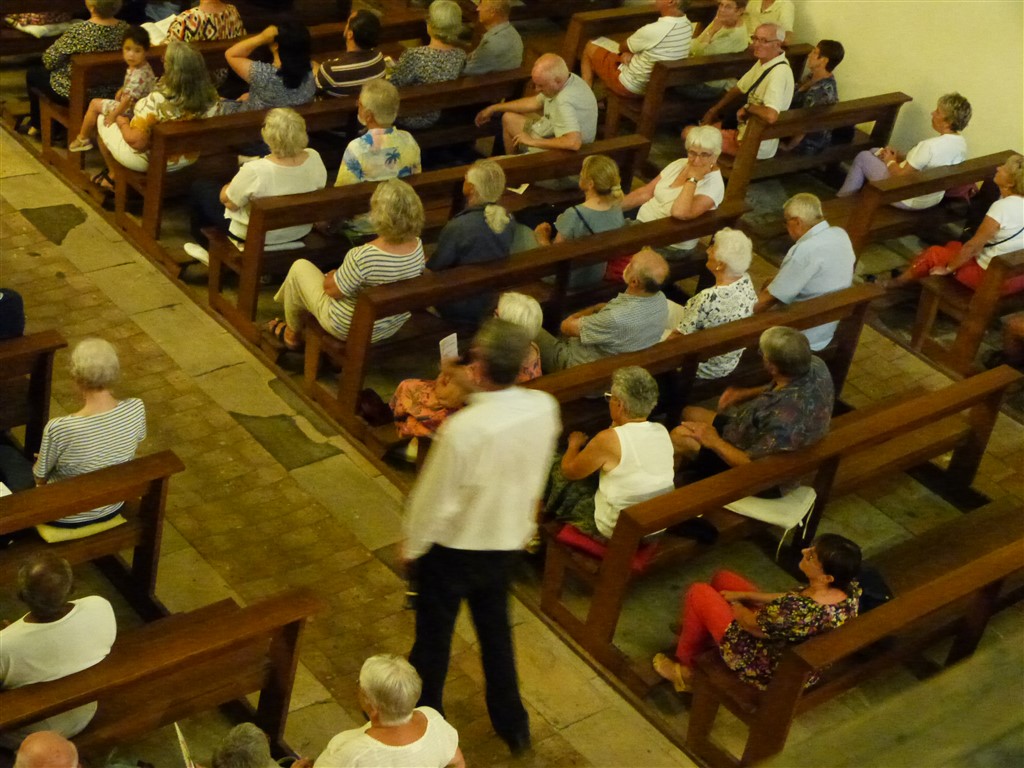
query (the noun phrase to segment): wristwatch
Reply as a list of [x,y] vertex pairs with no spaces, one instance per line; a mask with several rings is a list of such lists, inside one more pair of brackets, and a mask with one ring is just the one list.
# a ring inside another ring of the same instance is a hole
[[690,182],[696,185],[700,182],[699,181],[698,179],[694,177],[688,177],[685,181]]

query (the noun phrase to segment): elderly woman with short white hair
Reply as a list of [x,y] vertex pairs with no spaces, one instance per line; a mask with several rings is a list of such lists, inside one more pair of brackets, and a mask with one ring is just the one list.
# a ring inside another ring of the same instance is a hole
[[[707,268],[714,277],[715,284],[693,296],[686,304],[676,318],[674,334],[687,334],[751,316],[758,297],[748,272],[752,259],[752,242],[743,232],[725,227],[713,237],[707,251]],[[739,349],[703,361],[698,368],[698,377],[705,379],[721,378],[732,372],[740,360],[743,350]]]
[[[621,204],[624,211],[640,207],[636,215],[637,222],[646,222],[671,217],[684,221],[694,219],[718,207],[724,198],[725,184],[717,162],[722,150],[722,134],[718,128],[709,125],[693,127],[686,131],[685,141],[686,157],[672,162],[649,183],[632,191],[624,197]],[[674,244],[668,248],[660,251],[667,259],[684,258],[697,244],[696,239]]]
[[[83,403],[79,410],[67,416],[51,419],[45,427],[37,460],[33,468],[37,486],[59,481],[129,461],[134,458],[138,445],[147,435],[145,406],[139,398],[116,399],[111,390],[121,374],[116,349],[109,342],[98,338],[88,338],[76,345],[71,355],[70,374]],[[122,505],[122,501],[63,518],[49,525],[59,528],[75,529],[112,520]]]
[[[466,62],[467,54],[459,45],[464,29],[461,7],[453,0],[434,0],[428,8],[427,30],[430,40],[429,45],[406,49],[400,57],[390,78],[391,82],[399,88],[420,84],[432,84],[450,81],[459,77]],[[437,123],[441,113],[437,111],[402,119],[398,122],[403,128],[414,129],[428,128]]]
[[[291,108],[275,108],[267,113],[261,134],[270,151],[268,155],[244,164],[232,180],[223,186],[209,179],[200,179],[193,183],[191,193],[191,233],[196,242],[184,244],[185,253],[203,264],[210,263],[206,247],[208,239],[202,230],[208,226],[219,230],[238,243],[245,242],[252,200],[264,197],[306,193],[325,188],[328,173],[319,153],[308,146],[308,136],[304,118]],[[306,224],[277,229],[266,233],[266,245],[277,246],[299,240],[310,232],[312,225]]]
[[[359,293],[367,288],[413,278],[422,274],[425,265],[423,247],[420,237],[425,218],[422,202],[410,185],[396,178],[379,183],[371,198],[369,218],[377,235],[372,241],[349,250],[339,268],[324,273],[312,262],[301,258],[293,263],[274,300],[283,304],[285,319],[271,320],[265,329],[288,350],[298,350],[302,345],[302,313],[309,312],[326,332],[341,340],[347,338]],[[406,312],[378,319],[374,324],[370,341],[377,342],[396,334],[411,315]]]
[[314,764],[314,768],[336,768],[340,766],[421,766],[425,768],[464,768],[465,762],[458,744],[458,732],[432,707],[416,707],[422,688],[421,678],[409,662],[400,656],[381,654],[366,659],[360,671],[359,678],[358,705],[370,720],[362,727],[344,731],[333,737]]

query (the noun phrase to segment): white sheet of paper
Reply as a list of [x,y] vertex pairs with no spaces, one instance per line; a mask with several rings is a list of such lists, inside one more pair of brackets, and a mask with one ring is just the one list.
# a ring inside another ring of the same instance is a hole
[[195,764],[190,755],[190,750],[181,730],[176,721],[174,725],[184,763],[186,768],[195,768]]
[[516,187],[507,187],[508,191],[521,195],[525,193],[529,186],[528,182]]
[[607,37],[602,36],[589,41],[594,44],[607,50],[613,53],[619,53],[620,48],[620,44],[616,41]]
[[459,358],[457,333],[453,333],[440,340],[439,344],[440,354],[440,358],[442,363],[446,360]]

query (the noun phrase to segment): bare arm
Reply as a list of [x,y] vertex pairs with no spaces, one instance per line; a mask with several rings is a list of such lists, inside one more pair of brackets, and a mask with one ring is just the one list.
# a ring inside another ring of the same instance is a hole
[[713,451],[732,467],[745,465],[752,460],[748,454],[724,440],[712,425],[699,422],[683,422],[676,430],[684,433],[702,446]]
[[612,429],[608,429],[598,433],[588,444],[586,435],[581,432],[573,432],[570,436],[567,450],[562,459],[561,468],[563,475],[569,480],[581,480],[600,470],[609,471],[619,464],[621,452],[618,438]]
[[763,638],[768,636],[761,629],[756,620],[757,613],[741,603],[730,603],[734,618],[745,631],[757,637]]
[[228,210],[236,211],[240,208],[228,197],[228,190],[231,184],[225,184],[222,188],[219,195],[220,201]]
[[746,113],[753,116],[759,117],[769,124],[773,124],[778,120],[779,112],[773,108],[763,105],[755,105],[749,104],[744,108]]
[[705,114],[701,120],[701,124],[710,124],[716,122],[719,115],[727,106],[744,94],[738,87],[734,86],[727,91]]
[[120,129],[125,142],[133,149],[139,152],[143,152],[148,150],[150,144],[151,136],[149,131],[132,127],[129,120],[126,116],[122,115],[116,118],[116,123]]
[[947,266],[934,269],[930,274],[949,274],[955,271],[979,255],[986,244],[994,238],[999,230],[1000,224],[996,220],[986,216],[974,236],[968,242],[964,244],[960,252],[951,260]]
[[245,38],[236,43],[226,50],[225,57],[228,64],[235,73],[245,81],[249,83],[249,73],[252,62],[250,58],[251,54],[258,48],[273,42],[277,36],[277,28],[272,25],[259,34]]
[[595,314],[604,308],[605,304],[601,303],[579,311],[571,315],[564,319],[560,326],[560,331],[564,336],[571,337],[576,337],[580,336],[581,330],[581,319],[587,316]]
[[335,279],[335,273],[333,270],[325,273],[323,285],[324,292],[333,299],[342,299],[346,297],[339,288]]
[[557,137],[549,138],[538,138],[524,131],[514,137],[516,147],[523,146],[530,146],[542,149],[549,149],[575,151],[579,150],[582,145],[582,134],[576,131],[567,133]]
[[475,118],[476,125],[482,126],[488,122],[493,115],[508,112],[523,114],[540,111],[542,107],[542,101],[540,95],[533,95],[510,101],[491,105],[480,111]]
[[657,184],[661,178],[660,174],[647,184],[641,187],[634,189],[628,194],[624,196],[620,203],[622,210],[630,210],[641,206],[652,198]]
[[452,761],[448,764],[447,768],[465,768],[465,760],[460,748],[457,747],[455,754],[452,759]]

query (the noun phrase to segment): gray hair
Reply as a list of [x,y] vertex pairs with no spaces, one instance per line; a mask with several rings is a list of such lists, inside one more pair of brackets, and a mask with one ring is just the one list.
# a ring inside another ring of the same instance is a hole
[[67,602],[72,590],[74,582],[72,569],[68,561],[51,552],[44,552],[32,557],[22,564],[18,571],[18,596],[29,608],[32,613],[40,618],[49,619],[58,617]]
[[457,43],[463,30],[462,15],[461,7],[453,0],[435,0],[429,5],[427,25],[428,34],[444,43],[451,45]]
[[968,126],[972,116],[972,108],[968,100],[959,93],[953,92],[939,97],[937,106],[949,123],[952,130],[959,133]]
[[501,319],[520,327],[528,333],[531,339],[536,338],[542,324],[543,316],[541,307],[537,300],[531,296],[516,292],[505,292],[499,297],[496,315]]
[[804,375],[810,367],[812,354],[808,340],[803,333],[785,326],[775,326],[764,331],[759,340],[759,349],[765,360],[773,365],[781,375],[788,377],[796,377]]
[[651,248],[645,247],[633,256],[630,262],[631,266],[640,280],[646,293],[655,293],[659,291],[669,276],[669,266],[665,259]]
[[549,79],[561,84],[565,83],[568,79],[570,75],[568,67],[564,59],[557,54],[551,53],[545,53],[540,56],[534,64],[533,72],[540,74],[544,78]]
[[659,391],[657,383],[652,375],[644,368],[637,366],[630,366],[617,369],[612,376],[611,393],[620,403],[627,416],[635,419],[648,417],[658,401]]
[[688,130],[684,143],[687,150],[698,148],[710,151],[715,155],[716,159],[720,154],[722,150],[722,134],[720,129],[711,125],[701,125],[692,127]]
[[486,320],[473,339],[474,354],[481,363],[488,379],[500,387],[511,386],[516,380],[533,341],[524,329],[509,321],[496,318]]
[[723,264],[727,275],[733,277],[742,277],[749,269],[752,259],[752,242],[746,234],[738,230],[728,228],[724,228],[716,233],[714,237],[715,259]]
[[87,338],[77,344],[71,354],[70,367],[70,375],[77,384],[88,390],[99,390],[108,389],[119,379],[120,369],[118,355],[112,344],[100,338]]
[[365,110],[373,114],[375,121],[384,127],[389,127],[394,123],[399,111],[400,97],[398,90],[394,85],[382,78],[377,78],[363,85],[360,91],[359,100]]
[[122,5],[122,0],[86,0],[86,4],[87,8],[98,16],[105,19],[114,17],[121,9]]
[[796,218],[810,227],[824,219],[820,198],[810,193],[798,193],[790,198],[784,203],[783,212],[785,216]]
[[232,728],[219,744],[212,757],[212,768],[273,768],[276,764],[271,755],[268,738],[262,730],[252,723],[243,723]]
[[495,204],[501,197],[505,188],[505,175],[501,166],[495,160],[479,160],[471,165],[466,174],[465,180],[474,187],[476,202],[486,204],[484,214],[486,223],[493,232],[498,234],[504,231],[512,220],[505,208]]
[[157,89],[184,113],[185,117],[201,117],[218,101],[219,96],[212,82],[203,56],[186,42],[175,39],[169,39],[164,57],[164,72],[157,85]]
[[372,195],[370,205],[370,220],[375,230],[384,240],[394,243],[399,243],[420,235],[425,221],[425,214],[422,202],[415,191],[408,183],[395,179],[389,179],[379,184]]
[[410,720],[422,689],[422,681],[414,667],[405,659],[399,656],[388,654],[380,654],[368,658],[362,666],[359,676],[359,685],[369,704],[377,711],[381,725],[392,726],[404,724]]
[[267,113],[261,133],[263,139],[274,154],[284,158],[294,157],[302,153],[308,145],[308,136],[304,118],[292,108],[274,108]]
[[770,35],[775,38],[775,40],[781,43],[785,41],[786,31],[782,26],[771,22],[767,22],[759,25],[757,29],[764,28],[770,30]]

